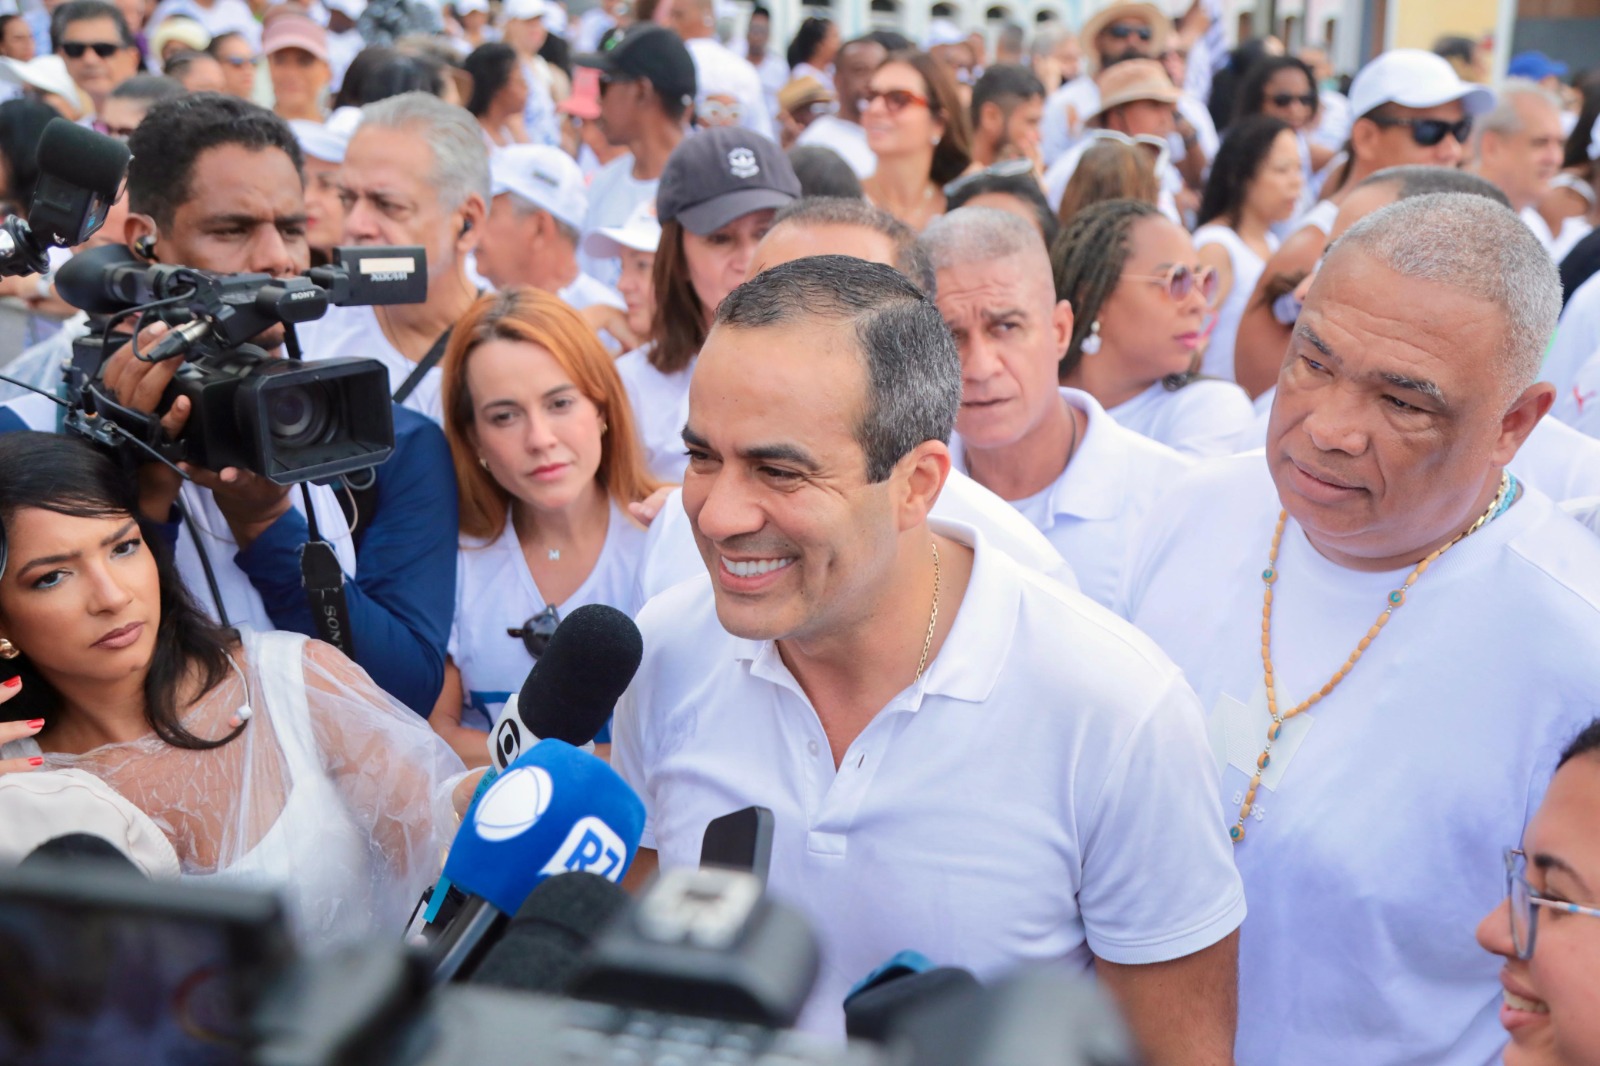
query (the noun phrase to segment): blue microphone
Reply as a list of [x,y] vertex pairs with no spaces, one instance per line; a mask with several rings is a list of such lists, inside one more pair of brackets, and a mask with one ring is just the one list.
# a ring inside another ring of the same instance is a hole
[[557,874],[582,870],[619,883],[631,863],[644,828],[645,805],[620,776],[603,761],[557,739],[543,740],[512,762],[470,806],[450,850],[443,875],[469,897],[455,920],[433,947],[435,983],[468,978],[508,921],[539,884]]

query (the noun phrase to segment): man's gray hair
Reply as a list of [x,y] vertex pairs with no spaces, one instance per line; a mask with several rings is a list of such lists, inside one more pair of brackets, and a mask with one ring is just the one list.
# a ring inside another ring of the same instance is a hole
[[907,277],[891,267],[846,256],[826,255],[800,259],[768,269],[735,289],[719,306],[714,327],[757,329],[787,326],[809,320],[853,325],[868,378],[866,405],[854,434],[866,455],[868,481],[886,481],[898,461],[926,440],[950,441],[960,404],[962,387],[959,353],[936,307]]
[[823,226],[828,225],[860,228],[877,232],[889,239],[895,250],[895,267],[932,299],[936,284],[933,270],[920,246],[915,232],[895,217],[882,209],[857,198],[842,197],[808,196],[792,202],[779,210],[774,219],[771,228],[786,224],[805,226]]
[[1554,94],[1528,78],[1512,77],[1506,79],[1497,93],[1495,107],[1474,121],[1471,142],[1474,158],[1481,156],[1483,133],[1490,132],[1505,135],[1515,134],[1524,128],[1524,120],[1517,107],[1517,98],[1533,98],[1543,102],[1559,114],[1563,108],[1562,101]]
[[420,134],[432,151],[433,165],[427,180],[439,199],[441,208],[447,212],[456,210],[473,194],[480,196],[487,206],[490,193],[488,154],[480,125],[470,113],[429,93],[413,90],[364,106],[361,110],[361,127],[377,127]]
[[1365,217],[1341,237],[1327,253],[1326,261],[1351,248],[1374,258],[1400,275],[1449,285],[1499,308],[1505,322],[1502,355],[1493,369],[1509,402],[1536,380],[1545,351],[1561,312],[1562,288],[1556,266],[1537,238],[1516,213],[1482,196],[1443,192],[1399,201]]
[[935,219],[924,229],[920,242],[936,272],[961,263],[980,263],[1020,255],[1038,256],[1048,276],[1049,253],[1038,228],[1012,213],[993,208],[971,206],[960,208]]

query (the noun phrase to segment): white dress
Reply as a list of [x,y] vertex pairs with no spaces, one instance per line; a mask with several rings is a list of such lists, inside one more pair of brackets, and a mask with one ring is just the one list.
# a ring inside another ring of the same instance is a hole
[[[1205,375],[1231,381],[1235,380],[1234,352],[1237,333],[1244,311],[1265,267],[1265,260],[1254,252],[1232,228],[1218,222],[1199,227],[1192,237],[1197,249],[1214,244],[1222,246],[1227,253],[1231,264],[1233,279],[1228,295],[1217,312],[1217,317],[1202,363],[1201,372]],[[1278,238],[1268,234],[1268,243],[1270,251],[1276,251],[1279,245]]]
[[[97,776],[153,819],[177,851],[183,880],[211,885],[275,889],[284,898],[292,926],[302,946],[320,948],[378,935],[398,938],[423,889],[436,878],[457,824],[450,797],[463,772],[461,761],[422,719],[384,694],[362,670],[329,646],[289,632],[258,632],[240,627],[247,694],[233,670],[183,717],[183,726],[203,739],[225,736],[238,706],[247,701],[254,713],[238,738],[212,751],[195,751],[171,746],[154,735],[77,754],[44,754],[46,770],[76,768]],[[30,738],[0,748],[0,758],[42,754]]]

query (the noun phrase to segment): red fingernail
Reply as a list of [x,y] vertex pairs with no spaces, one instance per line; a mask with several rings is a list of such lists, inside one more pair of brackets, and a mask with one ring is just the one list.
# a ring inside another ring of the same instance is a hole
[[36,768],[42,765],[44,761],[42,757],[38,756],[28,758],[29,765]]
[[20,686],[22,680],[19,674],[0,683],[0,686],[8,688],[15,688]]
[[45,723],[45,719],[40,718],[26,721],[27,728],[36,731],[42,729]]

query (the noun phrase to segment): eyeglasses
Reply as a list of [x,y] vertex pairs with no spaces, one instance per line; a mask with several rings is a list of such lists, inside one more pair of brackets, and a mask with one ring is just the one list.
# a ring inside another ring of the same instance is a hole
[[897,114],[913,103],[932,110],[928,99],[909,90],[901,89],[879,90],[868,88],[859,100],[859,110],[864,113],[873,103],[881,98],[889,115]]
[[1314,108],[1318,101],[1316,94],[1307,94],[1303,95],[1288,93],[1276,93],[1267,98],[1272,105],[1280,109],[1285,109],[1296,103],[1309,108]]
[[507,629],[508,636],[520,638],[530,655],[537,660],[546,651],[560,621],[559,613],[555,605],[549,605],[542,611],[530,618],[520,627]]
[[1206,304],[1210,306],[1215,299],[1219,285],[1218,273],[1210,266],[1192,267],[1185,264],[1175,264],[1159,275],[1144,275],[1126,274],[1122,277],[1160,282],[1165,288],[1168,296],[1177,303],[1185,300],[1197,287]]
[[1025,175],[1032,176],[1035,172],[1032,160],[1022,158],[1001,161],[981,170],[958,178],[944,185],[942,190],[947,199],[955,197],[963,190],[983,179],[992,177],[1003,178],[1015,178]]
[[255,65],[258,61],[258,57],[252,56],[223,56],[218,58],[220,62],[235,68],[242,68]]
[[119,43],[101,42],[79,42],[74,41],[61,43],[60,48],[65,57],[72,59],[81,59],[87,51],[92,50],[100,59],[109,59],[122,50],[125,46]]
[[1452,123],[1437,119],[1406,118],[1374,115],[1366,117],[1381,127],[1391,127],[1402,126],[1410,129],[1414,143],[1420,147],[1432,147],[1438,145],[1447,134],[1453,136],[1458,143],[1465,145],[1472,132],[1472,119],[1468,118]]
[[1112,38],[1116,40],[1124,40],[1134,37],[1147,42],[1153,38],[1153,31],[1148,25],[1119,23],[1109,27],[1104,31]]
[[1531,960],[1534,950],[1537,922],[1538,906],[1568,913],[1600,918],[1600,909],[1545,898],[1534,894],[1526,878],[1526,855],[1519,849],[1506,848],[1504,852],[1510,927],[1514,949],[1518,959]]

